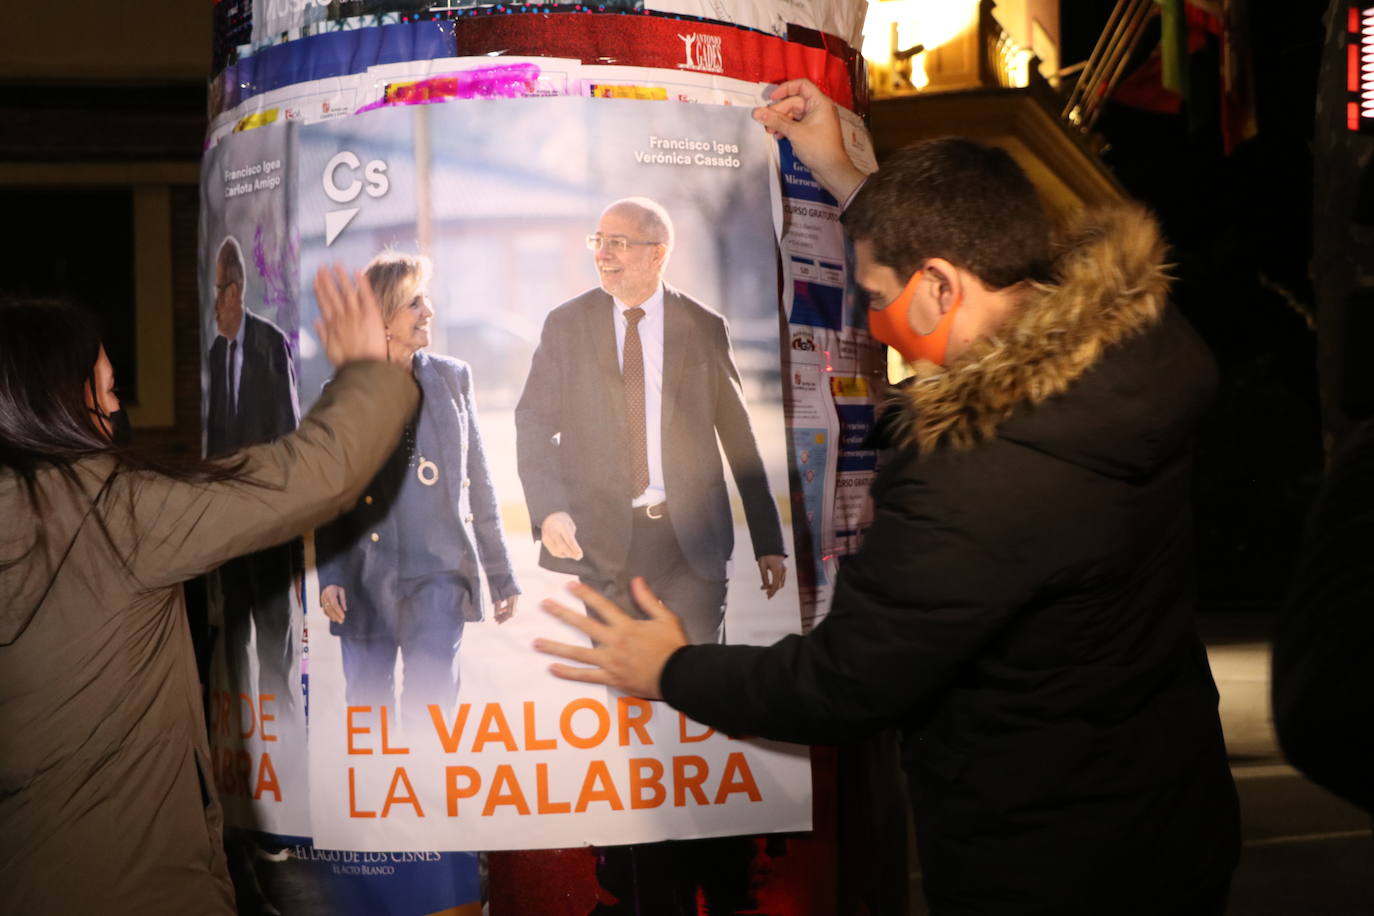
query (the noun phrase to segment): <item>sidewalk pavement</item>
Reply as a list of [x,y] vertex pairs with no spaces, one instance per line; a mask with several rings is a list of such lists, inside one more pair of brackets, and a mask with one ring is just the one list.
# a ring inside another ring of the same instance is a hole
[[[1306,780],[1283,760],[1274,735],[1270,700],[1269,621],[1261,615],[1227,615],[1200,621],[1220,696],[1220,712],[1242,809],[1243,849],[1228,910],[1229,916],[1287,916],[1291,914],[1345,916],[1374,915],[1374,842],[1369,815]],[[1352,728],[1370,728],[1372,723],[1351,723]]]

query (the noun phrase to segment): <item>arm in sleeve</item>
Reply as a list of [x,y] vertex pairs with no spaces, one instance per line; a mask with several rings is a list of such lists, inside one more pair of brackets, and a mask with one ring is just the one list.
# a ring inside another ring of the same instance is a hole
[[714,328],[717,338],[712,345],[718,362],[718,380],[715,409],[715,427],[740,493],[755,556],[782,555],[786,552],[778,510],[772,494],[744,399],[739,373],[734,361],[728,328],[722,319]]
[[529,512],[534,540],[541,539],[540,524],[550,513],[568,510],[569,506],[560,471],[559,446],[554,438],[560,433],[562,410],[559,330],[550,316],[543,328],[540,343],[534,354],[523,392],[515,410],[517,441],[517,466]]
[[1374,566],[1369,559],[1374,550],[1374,421],[1363,425],[1334,465],[1314,507],[1287,598],[1278,617],[1273,642],[1273,705],[1275,726],[1282,749],[1291,762],[1315,782],[1370,811],[1374,811],[1374,732],[1368,725],[1374,718],[1374,678],[1369,667],[1374,656]]
[[937,518],[920,512],[923,488],[914,483],[901,486],[878,506],[863,547],[840,575],[829,616],[807,636],[788,636],[772,646],[688,646],[672,655],[660,681],[663,697],[695,720],[729,733],[811,744],[838,743],[906,719],[948,687],[963,667],[1005,628],[1035,588],[1014,544],[994,530],[970,530],[961,519]]
[[355,551],[357,530],[353,522],[353,512],[349,511],[315,530],[316,567],[319,587],[323,589],[331,585],[342,586],[348,594],[357,589],[357,555]]
[[516,582],[505,542],[499,505],[487,463],[478,421],[470,369],[465,366],[461,372],[460,393],[469,426],[465,473],[471,483],[469,497],[479,556],[493,598],[498,600],[521,594]]
[[144,587],[153,588],[176,583],[206,571],[232,558],[281,543],[329,520],[350,507],[396,445],[417,404],[418,391],[411,377],[400,367],[373,361],[346,364],[295,432],[275,442],[244,450],[246,480],[205,483],[180,482],[141,473],[119,475],[104,502],[109,526],[119,542],[133,544],[128,553],[131,570]]
[[[331,585],[342,586],[349,595],[359,586],[360,549],[357,544],[358,530],[357,505],[317,528],[314,535],[316,568],[319,588],[323,589]],[[321,392],[327,391],[331,384],[332,380],[325,382]],[[370,481],[364,492],[374,484]]]

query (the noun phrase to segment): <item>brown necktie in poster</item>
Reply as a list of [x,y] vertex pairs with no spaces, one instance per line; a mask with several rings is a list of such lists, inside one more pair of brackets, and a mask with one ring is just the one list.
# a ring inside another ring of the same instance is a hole
[[626,311],[624,315],[628,323],[624,339],[622,369],[626,409],[627,431],[631,451],[633,492],[635,497],[643,493],[649,484],[645,406],[644,371],[642,347],[637,326],[645,314],[643,308],[633,308]]

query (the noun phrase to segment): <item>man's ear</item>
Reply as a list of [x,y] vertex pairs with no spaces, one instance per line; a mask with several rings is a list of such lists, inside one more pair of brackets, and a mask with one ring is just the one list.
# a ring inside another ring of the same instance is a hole
[[928,260],[925,267],[927,281],[934,285],[940,314],[944,315],[962,298],[964,279],[960,271],[948,260],[936,257]]

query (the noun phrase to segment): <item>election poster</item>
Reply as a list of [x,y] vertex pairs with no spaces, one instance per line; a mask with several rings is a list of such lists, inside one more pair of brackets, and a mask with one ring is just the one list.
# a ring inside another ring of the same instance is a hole
[[[214,781],[225,812],[227,845],[240,898],[259,897],[293,916],[418,916],[480,901],[477,863],[472,855],[420,852],[364,854],[314,846],[308,781],[309,641],[303,615],[307,546],[298,540],[227,563],[207,579],[211,617],[218,631],[210,672],[207,705]],[[284,435],[297,426],[301,400],[297,372],[300,353],[299,281],[293,194],[295,133],[280,126],[233,134],[207,153],[202,184],[202,350],[204,451],[213,457]]]
[[[201,207],[201,336],[203,452],[212,458],[280,437],[296,428],[300,412],[296,370],[299,336],[297,257],[290,181],[294,180],[293,137],[282,129],[233,135],[205,155]],[[304,569],[302,544],[298,541],[231,561],[208,578],[211,620],[219,629],[208,689],[208,716],[215,780],[229,825],[280,834],[309,835],[305,709],[300,651]]]
[[564,586],[578,578],[621,597],[628,575],[642,574],[670,601],[696,642],[769,643],[800,628],[800,612],[782,390],[775,146],[743,106],[673,105],[630,99],[565,97],[381,107],[343,119],[294,125],[300,306],[299,389],[305,407],[329,384],[331,370],[310,330],[315,308],[309,278],[325,263],[367,272],[383,306],[393,359],[414,373],[424,402],[394,454],[350,514],[315,532],[307,547],[305,585],[310,653],[310,823],[316,847],[378,852],[552,848],[800,830],[810,827],[810,773],[807,749],[718,734],[659,704],[555,679],[530,645],[535,638],[581,639],[538,609],[546,597],[580,608]]

